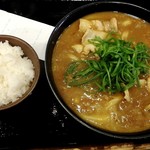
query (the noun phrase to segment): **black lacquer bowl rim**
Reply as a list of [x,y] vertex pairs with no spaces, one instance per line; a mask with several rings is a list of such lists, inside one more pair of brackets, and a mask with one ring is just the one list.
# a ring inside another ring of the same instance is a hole
[[49,38],[46,49],[45,57],[45,61],[44,63],[46,75],[50,88],[58,101],[63,108],[76,120],[84,126],[100,134],[102,134],[111,137],[123,139],[136,139],[149,138],[150,136],[150,132],[149,130],[138,133],[131,134],[127,134],[115,133],[98,129],[88,124],[81,119],[67,106],[61,97],[58,91],[53,78],[51,64],[53,52],[53,49],[55,45],[57,40],[66,27],[67,27],[73,22],[81,17],[94,12],[103,11],[116,11],[126,13],[143,19],[147,21],[148,22],[150,22],[150,17],[149,19],[150,14],[150,10],[147,9],[137,5],[130,3],[123,2],[117,1],[102,1],[98,2],[93,2],[79,7],[73,10],[63,17],[56,25],[54,29]]

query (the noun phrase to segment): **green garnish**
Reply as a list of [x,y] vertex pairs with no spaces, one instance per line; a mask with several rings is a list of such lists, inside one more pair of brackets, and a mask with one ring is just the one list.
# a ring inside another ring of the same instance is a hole
[[97,86],[100,91],[109,92],[113,92],[111,93],[117,92],[124,91],[130,88],[136,84],[140,86],[139,80],[139,76],[142,75],[147,74],[150,68],[148,62],[150,58],[150,56],[148,52],[149,50],[147,46],[143,43],[137,43],[136,45],[131,42],[126,41],[119,39],[116,38],[102,39],[100,37],[96,37],[88,42],[96,46],[96,50],[95,53],[101,58],[98,60],[84,60],[76,61],[70,64],[65,73],[65,80],[68,86],[79,86],[85,84],[89,84],[93,83]]

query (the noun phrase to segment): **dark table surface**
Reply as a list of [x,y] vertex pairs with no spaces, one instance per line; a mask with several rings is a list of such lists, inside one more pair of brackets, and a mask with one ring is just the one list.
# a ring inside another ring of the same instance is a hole
[[[44,67],[44,63],[41,59],[41,75],[38,83],[35,89],[32,94],[24,101],[18,105],[10,109],[1,111],[0,114],[0,149],[8,149],[12,148],[19,149],[38,148],[73,147],[101,145],[101,146],[110,144],[129,143],[137,144],[150,143],[150,138],[146,138],[138,140],[126,139],[120,139],[106,136],[98,134],[92,131],[75,121],[60,105],[56,100],[48,84],[45,73]],[[84,1],[77,2],[69,1],[65,2],[45,0],[24,0],[26,1],[18,0],[0,0],[0,9],[29,18],[51,25],[55,26],[58,21],[66,14],[75,8],[84,4],[89,3],[94,1]],[[149,9],[148,1],[144,0],[126,0],[126,1]]]

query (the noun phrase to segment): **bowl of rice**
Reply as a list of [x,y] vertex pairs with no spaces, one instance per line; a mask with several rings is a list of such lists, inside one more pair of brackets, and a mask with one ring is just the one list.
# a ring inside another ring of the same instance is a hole
[[9,108],[16,105],[21,102],[29,96],[33,91],[36,86],[37,83],[40,75],[40,62],[36,52],[35,51],[28,43],[21,39],[17,37],[8,35],[0,35],[0,110],[8,109]]

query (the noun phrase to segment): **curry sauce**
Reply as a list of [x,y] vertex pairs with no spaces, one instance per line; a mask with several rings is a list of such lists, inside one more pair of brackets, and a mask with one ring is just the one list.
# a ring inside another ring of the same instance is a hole
[[133,42],[131,43],[135,44],[141,42],[147,46],[149,51],[150,43],[150,24],[142,19],[126,14],[118,12],[97,12],[86,16],[77,20],[68,27],[61,35],[58,40],[54,49],[53,57],[52,62],[53,73],[54,79],[58,89],[66,104],[79,116],[86,122],[92,125],[102,129],[116,132],[127,133],[137,132],[146,130],[150,128],[150,83],[149,68],[148,73],[140,75],[139,79],[140,85],[139,87],[136,82],[132,87],[124,91],[120,91],[113,93],[106,91],[99,91],[93,83],[76,86],[71,86],[66,83],[64,77],[69,64],[75,61],[86,60],[97,60],[102,59],[95,55],[96,48],[88,42],[96,36],[102,38],[100,39],[105,39],[111,34],[115,35],[115,38],[119,37],[121,40]]

